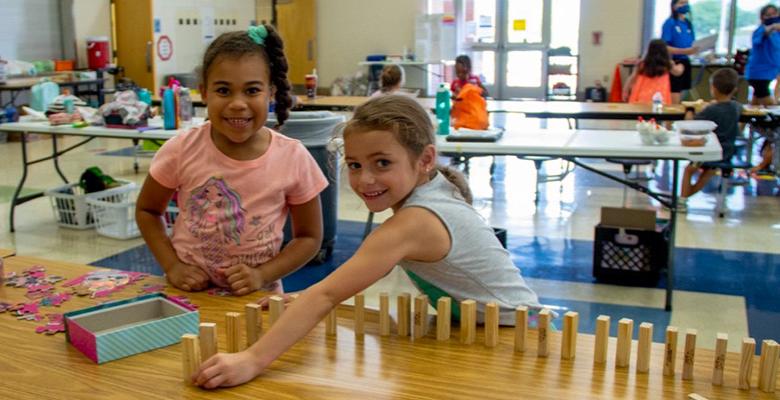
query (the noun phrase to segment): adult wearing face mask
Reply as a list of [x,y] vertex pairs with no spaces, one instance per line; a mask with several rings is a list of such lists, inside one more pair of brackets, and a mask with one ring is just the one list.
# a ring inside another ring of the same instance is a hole
[[675,64],[681,64],[685,67],[683,73],[679,76],[671,76],[671,97],[672,103],[680,103],[681,95],[682,91],[689,90],[692,82],[691,75],[691,65],[689,55],[697,54],[700,50],[693,45],[695,39],[695,35],[692,23],[688,17],[690,13],[690,6],[687,0],[671,0],[671,15],[664,23],[662,30],[662,39],[667,43],[668,49]]
[[780,72],[780,20],[777,7],[770,4],[761,8],[760,13],[761,22],[752,35],[752,48],[745,71],[745,76],[753,90],[751,104],[758,105],[774,105],[775,101],[769,90],[770,83]]

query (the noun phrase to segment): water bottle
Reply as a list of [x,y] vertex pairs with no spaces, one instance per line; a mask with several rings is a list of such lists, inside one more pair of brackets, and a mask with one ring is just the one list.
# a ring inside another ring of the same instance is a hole
[[438,123],[438,127],[437,134],[442,135],[448,135],[450,127],[450,91],[443,82],[438,89],[436,95],[436,104],[435,111]]
[[663,110],[663,96],[660,92],[656,92],[653,96],[652,98],[653,110],[654,113],[661,113]]
[[188,127],[191,125],[193,114],[193,107],[190,93],[190,89],[182,87],[179,92],[179,115],[182,128],[183,127]]
[[164,129],[169,130],[173,130],[177,129],[176,122],[176,104],[174,90],[169,88],[164,90],[163,95],[163,100],[162,104],[163,110],[163,115]]

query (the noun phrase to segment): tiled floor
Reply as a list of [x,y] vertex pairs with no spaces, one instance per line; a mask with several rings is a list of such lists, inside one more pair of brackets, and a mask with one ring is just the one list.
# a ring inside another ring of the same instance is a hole
[[[716,332],[726,332],[736,339],[748,334],[761,338],[780,339],[780,231],[780,199],[775,181],[765,180],[734,188],[728,199],[728,213],[722,220],[713,214],[715,184],[690,199],[688,213],[678,219],[674,312],[663,312],[664,286],[648,288],[627,287],[594,283],[591,276],[593,228],[598,221],[600,206],[620,206],[623,199],[623,187],[578,168],[564,180],[539,185],[539,204],[534,203],[535,171],[531,162],[507,157],[498,159],[492,180],[489,171],[492,158],[480,158],[471,160],[470,183],[475,195],[475,206],[493,225],[507,228],[510,246],[516,263],[546,303],[580,311],[582,330],[592,330],[592,320],[600,313],[656,323],[656,341],[664,325],[671,324],[700,330],[700,346],[713,347]],[[16,143],[0,144],[0,248],[16,248],[17,254],[84,263],[91,263],[142,245],[142,239],[116,240],[100,236],[93,231],[78,231],[56,227],[48,199],[38,199],[18,207],[16,215],[16,233],[10,234],[8,224],[9,198],[21,175],[20,145]],[[62,157],[61,168],[70,179],[76,179],[86,167],[97,165],[112,176],[142,183],[150,158],[141,158],[141,173],[134,174],[132,157],[100,156],[104,152],[129,147],[129,140],[96,140]],[[342,181],[339,200],[339,218],[351,236],[349,246],[354,246],[368,211]],[[50,188],[61,184],[48,161],[31,167],[26,188]],[[397,272],[386,278],[378,287],[400,292],[409,283]],[[638,193],[629,191],[628,202],[631,206],[660,208],[657,203]],[[657,188],[668,187],[669,165],[661,162],[656,169],[657,180],[650,184]],[[31,154],[40,156],[50,149],[50,141],[46,139],[30,143]],[[552,174],[565,167],[560,161],[544,162],[545,172]],[[534,120],[512,120],[506,122],[516,128],[540,124]],[[619,165],[594,161],[601,167],[622,175]],[[311,269],[312,277],[323,274],[323,269]],[[562,126],[563,121],[551,121],[548,126]],[[736,351],[738,340],[730,340],[730,347]],[[72,145],[77,139],[65,137],[63,141]]]

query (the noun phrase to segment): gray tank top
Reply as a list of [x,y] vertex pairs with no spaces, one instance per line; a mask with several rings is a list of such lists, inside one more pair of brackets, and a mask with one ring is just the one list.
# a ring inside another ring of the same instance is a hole
[[500,325],[514,325],[516,306],[525,305],[538,310],[540,306],[536,293],[530,289],[522,277],[519,268],[512,263],[509,252],[501,246],[492,229],[473,207],[465,202],[458,189],[441,174],[437,173],[431,181],[416,188],[402,207],[422,207],[434,213],[443,223],[450,235],[452,242],[450,251],[442,260],[430,263],[403,260],[399,263],[419,289],[429,297],[429,301],[435,306],[440,296],[452,297],[452,315],[459,319],[459,302],[470,298],[477,302],[477,320],[483,323],[485,303],[496,302],[500,310]]

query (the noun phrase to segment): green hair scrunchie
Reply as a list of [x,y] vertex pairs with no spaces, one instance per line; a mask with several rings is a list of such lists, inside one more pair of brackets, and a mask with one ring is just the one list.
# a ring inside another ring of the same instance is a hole
[[247,31],[249,36],[253,41],[259,45],[264,46],[265,40],[268,35],[268,31],[264,25],[260,25],[258,26],[250,26]]

